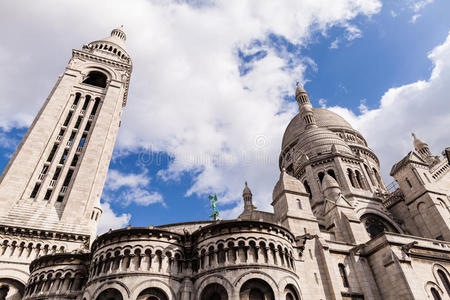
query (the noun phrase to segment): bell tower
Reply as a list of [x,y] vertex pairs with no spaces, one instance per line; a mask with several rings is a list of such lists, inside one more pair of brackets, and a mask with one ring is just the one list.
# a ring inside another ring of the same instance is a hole
[[[126,36],[122,28],[112,30],[110,36],[83,46],[81,50],[73,50],[71,58],[64,72],[59,78],[9,162],[0,178],[0,235],[2,246],[0,253],[0,268],[5,254],[10,255],[6,261],[12,263],[16,259],[24,262],[51,251],[71,251],[90,244],[96,234],[98,218],[101,214],[100,199],[118,130],[123,109],[126,103],[132,64],[125,46]],[[27,259],[21,257],[27,252]]]

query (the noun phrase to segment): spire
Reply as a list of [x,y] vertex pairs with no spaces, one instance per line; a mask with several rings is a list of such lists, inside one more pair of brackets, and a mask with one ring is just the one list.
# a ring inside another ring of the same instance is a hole
[[250,211],[254,209],[256,209],[257,208],[253,206],[252,201],[252,193],[249,187],[248,186],[247,182],[245,182],[245,186],[243,192],[244,207],[244,211]]
[[304,88],[297,82],[296,85],[297,86],[296,91],[296,101],[298,102],[299,108],[300,113],[306,128],[306,129],[313,128],[317,128],[317,126],[312,107],[311,103],[310,103],[308,94]]

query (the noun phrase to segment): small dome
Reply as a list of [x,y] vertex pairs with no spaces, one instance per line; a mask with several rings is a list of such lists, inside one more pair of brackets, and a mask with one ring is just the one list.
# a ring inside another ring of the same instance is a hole
[[119,28],[113,29],[110,36],[102,39],[99,41],[104,41],[108,42],[113,43],[121,48],[122,48],[122,50],[126,52],[126,47],[125,43],[126,39],[126,35],[124,31],[123,30],[123,26],[122,26]]
[[425,146],[428,146],[427,143],[422,140],[418,138],[417,137],[414,133],[412,133],[413,139],[414,137],[414,141],[413,143],[416,150],[418,150]]
[[[345,129],[355,131],[351,125],[343,118],[337,114],[329,110],[321,108],[313,108],[313,111],[316,122],[319,128],[320,127],[328,129]],[[286,147],[301,135],[305,131],[305,127],[304,122],[299,113],[291,121],[287,127],[284,134],[282,142],[282,150]]]
[[322,189],[325,190],[329,188],[340,188],[340,187],[337,181],[331,176],[327,173],[326,173],[322,181]]
[[303,93],[307,93],[306,91],[301,85],[297,83],[296,94],[296,96]]
[[303,184],[296,178],[288,174],[287,174],[285,169],[283,169],[280,174],[280,177],[274,188],[273,193],[273,200],[277,199],[279,195],[285,191],[297,193],[301,193],[305,194],[307,193]]

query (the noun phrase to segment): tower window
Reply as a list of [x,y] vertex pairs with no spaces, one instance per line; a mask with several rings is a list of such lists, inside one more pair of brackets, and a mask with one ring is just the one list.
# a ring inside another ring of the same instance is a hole
[[72,131],[70,138],[69,136],[68,146],[72,145],[72,144],[74,140],[76,135],[76,131]]
[[42,170],[41,173],[42,174],[46,174],[48,170],[48,166],[46,165],[44,165]]
[[83,131],[89,131],[92,123],[91,121],[88,121],[85,127],[85,130]]
[[83,82],[83,83],[99,87],[104,88],[106,87],[107,80],[107,76],[101,72],[97,71],[91,71]]
[[318,175],[320,182],[322,183],[324,176],[325,176],[323,172],[320,172]]
[[410,189],[411,187],[412,189],[412,185],[409,179],[407,178],[405,178],[405,180],[407,183]]
[[328,174],[336,180],[337,180],[334,170],[330,169],[327,171]]
[[83,117],[79,116],[74,127],[76,129],[78,129],[81,122],[82,120],[82,118]]
[[48,189],[46,192],[45,197],[44,195],[44,200],[49,200],[51,196],[52,192],[52,189]]
[[297,202],[298,207],[301,211],[302,207],[301,200],[299,199],[296,200]]
[[73,174],[73,170],[69,170],[64,181],[63,186],[67,187],[69,185],[71,178]]
[[59,136],[63,136],[65,132],[65,130],[64,129],[60,129]]
[[73,104],[76,105],[77,105],[81,96],[81,94],[80,93],[76,93],[75,98]]
[[347,169],[347,172],[349,180],[352,186],[352,187],[356,187],[355,184],[353,176],[353,171],[351,169]]
[[84,104],[83,105],[82,110],[86,110],[89,104],[90,100],[90,98],[91,98],[88,94],[85,98]]
[[435,288],[431,288],[431,293],[433,297],[434,300],[440,300],[442,299],[439,293]]
[[60,164],[64,164],[68,156],[68,149],[65,149],[61,158],[59,162]]
[[57,168],[56,169],[54,175],[52,179],[53,180],[57,180],[61,171],[61,168],[59,167]]
[[30,198],[36,198],[36,196],[39,190],[41,184],[40,183],[36,183],[34,187],[30,196]]
[[84,146],[87,136],[86,134],[83,134],[81,139],[80,140],[78,147],[81,148]]
[[303,182],[306,191],[309,195],[309,198],[311,201],[312,197],[311,189],[307,181],[305,179],[304,184]]
[[68,125],[72,116],[72,111],[69,111],[69,112],[63,125],[66,126]]
[[71,166],[74,167],[76,166],[79,158],[79,155],[75,154],[77,155],[74,155],[74,157],[72,161]]
[[342,281],[344,287],[348,288],[349,286],[349,284],[345,268],[345,267],[342,263],[338,265],[339,271]]
[[91,115],[95,115],[97,110],[100,103],[100,98],[96,98],[95,101],[94,105],[91,112]]
[[56,145],[55,143],[54,145],[51,150],[51,151],[47,160],[47,162],[51,162],[52,161],[58,147],[57,143]]
[[357,169],[355,172],[356,179],[358,184],[360,188],[364,188],[363,182],[362,179],[361,174]]

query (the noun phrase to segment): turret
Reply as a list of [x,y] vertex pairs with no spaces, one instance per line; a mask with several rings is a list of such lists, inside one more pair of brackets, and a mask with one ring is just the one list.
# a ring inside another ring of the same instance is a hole
[[306,129],[313,128],[317,128],[317,126],[312,107],[311,103],[310,103],[308,94],[303,87],[298,84],[298,82],[297,81],[296,96],[296,101],[297,101],[299,105],[299,109],[301,116],[304,121],[304,122]]

